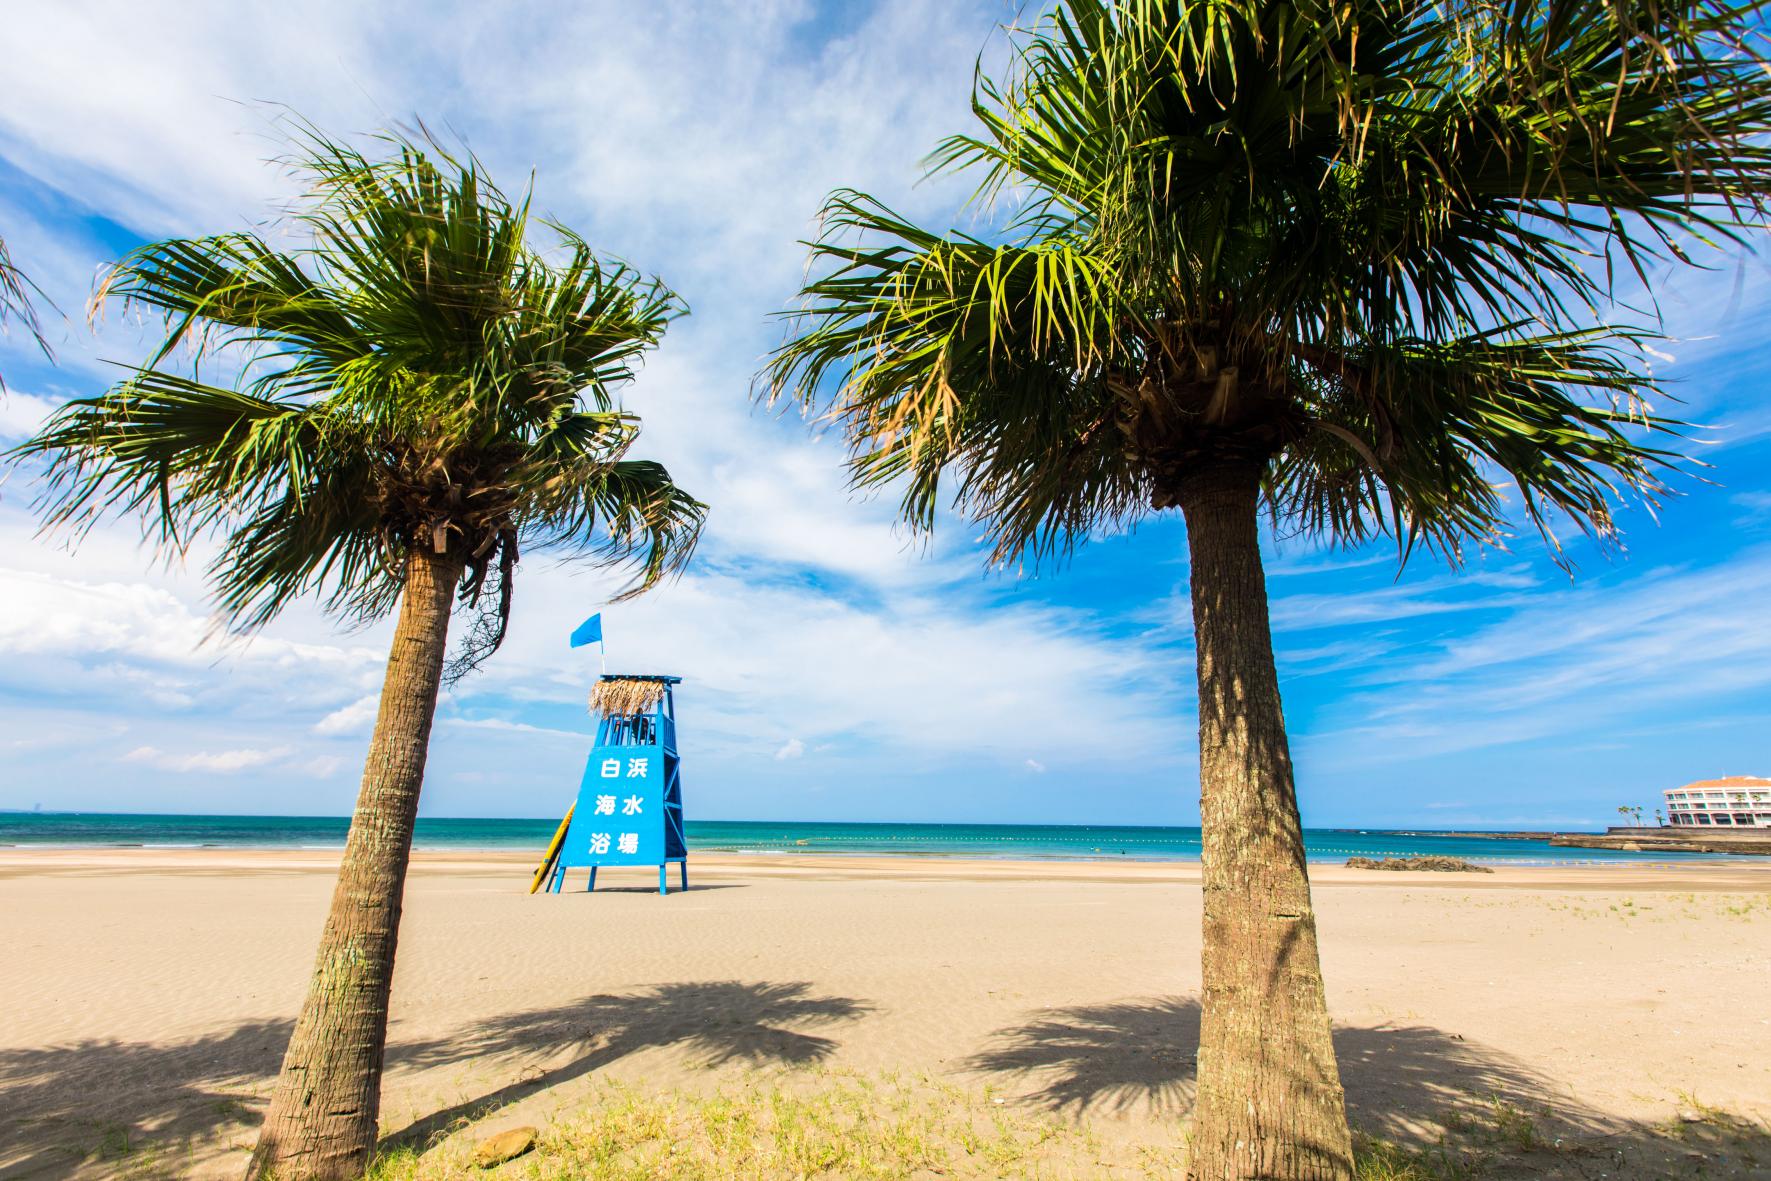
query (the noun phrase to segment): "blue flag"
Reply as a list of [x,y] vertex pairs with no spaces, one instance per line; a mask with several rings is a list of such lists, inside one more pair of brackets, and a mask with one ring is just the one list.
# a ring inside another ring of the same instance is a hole
[[581,624],[570,636],[570,647],[575,648],[595,642],[600,643],[603,639],[600,613],[592,616]]

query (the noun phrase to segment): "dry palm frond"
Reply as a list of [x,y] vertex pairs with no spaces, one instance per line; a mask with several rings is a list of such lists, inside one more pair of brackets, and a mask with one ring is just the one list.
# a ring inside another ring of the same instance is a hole
[[630,716],[650,713],[665,696],[668,682],[653,679],[620,677],[605,677],[593,687],[589,701],[590,711],[606,716]]

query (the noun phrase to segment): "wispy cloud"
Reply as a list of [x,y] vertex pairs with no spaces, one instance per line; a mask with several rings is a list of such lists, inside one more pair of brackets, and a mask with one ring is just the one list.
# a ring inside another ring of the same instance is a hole
[[1291,593],[1275,598],[1271,610],[1274,631],[1299,631],[1389,622],[1451,613],[1500,611],[1527,601],[1521,593],[1538,585],[1538,578],[1525,570],[1509,570],[1447,575],[1412,583],[1329,593]]
[[1719,567],[1655,569],[1620,585],[1556,589],[1509,603],[1505,617],[1464,634],[1424,644],[1363,673],[1364,688],[1339,704],[1333,746],[1354,763],[1382,763],[1558,736],[1572,736],[1657,720],[1691,702],[1733,700],[1771,685],[1771,615],[1752,607],[1771,583],[1771,549],[1759,548]]
[[1743,510],[1738,523],[1755,526],[1771,524],[1771,491],[1737,493],[1731,497],[1731,502]]
[[143,763],[162,770],[182,772],[201,772],[213,774],[228,774],[264,766],[284,760],[292,752],[286,746],[268,749],[246,748],[209,752],[202,751],[185,754],[172,754],[151,746],[139,746],[121,756],[124,762]]
[[443,719],[442,726],[455,729],[489,731],[512,735],[542,737],[567,741],[577,745],[586,744],[589,736],[587,732],[548,728],[502,718],[450,716]]

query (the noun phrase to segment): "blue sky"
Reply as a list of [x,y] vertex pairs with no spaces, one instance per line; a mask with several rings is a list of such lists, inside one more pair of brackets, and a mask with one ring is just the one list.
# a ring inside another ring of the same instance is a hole
[[[59,365],[49,366],[17,333],[0,343],[0,443],[19,440],[61,399],[97,391],[143,349],[144,327],[111,308],[89,326],[84,309],[97,268],[137,241],[262,223],[295,186],[268,158],[286,150],[274,102],[342,134],[418,118],[458,134],[513,188],[533,171],[538,204],[607,250],[667,279],[692,305],[625,399],[648,423],[642,446],[714,508],[704,549],[680,583],[605,613],[613,668],[680,673],[689,810],[698,817],[1141,823],[1196,823],[1195,742],[1184,533],[1170,518],[1086,547],[1069,567],[1024,579],[985,573],[974,529],[948,519],[926,545],[893,528],[890,503],[847,495],[837,447],[795,418],[752,411],[747,390],[798,279],[822,194],[852,184],[930,222],[951,218],[963,191],[952,183],[918,184],[920,158],[942,135],[964,127],[973,62],[1000,55],[993,27],[1014,14],[999,0],[813,4],[769,0],[754,4],[423,5],[38,5],[8,17],[16,40],[37,47],[0,76],[0,236],[67,315],[50,323]],[[1659,789],[1709,775],[1771,772],[1771,414],[1762,331],[1770,288],[1764,258],[1716,254],[1713,272],[1655,276],[1670,335],[1658,361],[1700,422],[1707,469],[1657,514],[1626,513],[1627,555],[1610,559],[1575,541],[1576,577],[1558,571],[1531,536],[1451,571],[1425,558],[1398,577],[1392,549],[1323,552],[1293,541],[1268,547],[1275,630],[1307,824],[1517,826],[1603,824],[1620,803],[1657,804]],[[389,629],[345,631],[303,606],[248,643],[214,634],[197,549],[182,566],[155,558],[130,521],[97,529],[76,548],[34,535],[30,471],[13,472],[0,499],[0,808],[343,814],[351,806]],[[564,642],[612,585],[596,573],[531,559],[523,567],[511,640],[489,668],[442,702],[423,807],[429,815],[557,815],[572,798],[589,739],[583,701],[595,660]]]

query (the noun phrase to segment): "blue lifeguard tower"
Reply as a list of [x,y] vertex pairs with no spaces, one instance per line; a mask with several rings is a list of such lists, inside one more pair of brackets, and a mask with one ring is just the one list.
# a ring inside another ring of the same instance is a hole
[[604,674],[591,693],[591,707],[601,718],[576,801],[557,830],[531,887],[533,893],[545,882],[550,892],[560,893],[568,868],[589,868],[588,890],[594,889],[599,867],[658,865],[660,894],[668,894],[667,869],[671,862],[679,864],[681,888],[688,888],[680,770],[672,689],[682,679],[675,676]]

